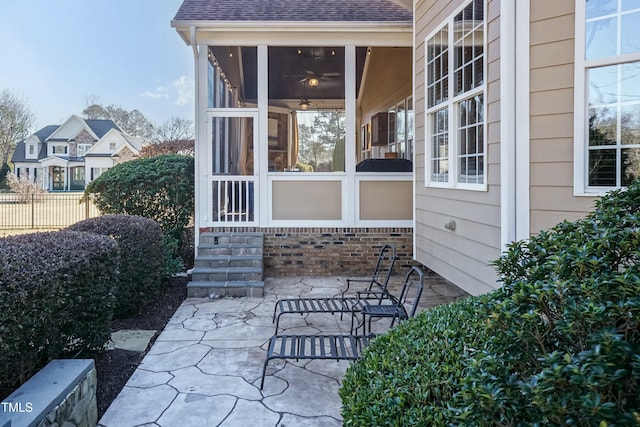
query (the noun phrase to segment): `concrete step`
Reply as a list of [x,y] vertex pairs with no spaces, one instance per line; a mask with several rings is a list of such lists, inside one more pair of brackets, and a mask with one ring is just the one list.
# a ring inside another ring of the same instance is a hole
[[263,259],[262,255],[198,255],[195,260],[194,267],[211,268],[234,267],[251,267],[262,268],[263,264]]
[[245,244],[258,246],[262,247],[264,238],[263,233],[253,232],[210,232],[200,234],[200,244],[211,244],[215,245],[222,244]]
[[247,296],[262,297],[264,294],[264,281],[190,281],[187,285],[187,296],[197,298],[232,297],[240,297]]
[[194,267],[192,271],[192,280],[197,281],[261,281],[263,278],[263,272],[261,267],[217,267],[213,268],[205,267]]

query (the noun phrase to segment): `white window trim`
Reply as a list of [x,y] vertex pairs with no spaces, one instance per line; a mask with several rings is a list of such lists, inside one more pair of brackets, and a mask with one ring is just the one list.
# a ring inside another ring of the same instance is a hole
[[[588,121],[588,83],[586,76],[588,69],[601,66],[616,65],[632,62],[640,61],[640,52],[590,60],[585,59],[586,35],[586,4],[584,0],[575,1],[575,43],[574,86],[574,188],[574,196],[598,196],[618,187],[588,186],[588,133],[587,129]],[[618,24],[618,37],[621,29]]]
[[[474,1],[468,0],[452,12],[443,23],[426,36],[424,41],[425,55],[425,83],[424,87],[425,111],[424,115],[425,131],[425,178],[424,182],[426,187],[481,191],[488,191],[488,179],[487,172],[488,168],[487,123],[487,99],[486,95],[487,69],[487,1],[483,0],[483,84],[471,90],[458,95],[454,97],[453,78],[454,68],[454,54],[451,49],[454,45],[454,31],[448,31],[448,44],[450,48],[448,58],[449,81],[448,90],[448,100],[432,107],[428,107],[427,61],[428,41],[444,28],[453,26],[454,17]],[[483,169],[484,183],[478,184],[462,183],[458,182],[458,161],[459,141],[457,137],[457,114],[458,104],[462,100],[471,98],[479,94],[483,94],[484,121],[483,126]],[[432,161],[432,125],[430,120],[430,114],[444,108],[448,108],[448,140],[449,148],[448,157],[449,163],[448,182],[432,181],[431,177]]]

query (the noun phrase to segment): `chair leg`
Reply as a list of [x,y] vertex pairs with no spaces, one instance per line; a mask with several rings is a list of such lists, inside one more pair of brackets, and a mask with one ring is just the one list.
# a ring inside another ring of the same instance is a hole
[[262,375],[261,379],[260,390],[263,390],[263,387],[265,379],[267,365],[270,359],[268,358],[267,358],[264,363],[263,368]]

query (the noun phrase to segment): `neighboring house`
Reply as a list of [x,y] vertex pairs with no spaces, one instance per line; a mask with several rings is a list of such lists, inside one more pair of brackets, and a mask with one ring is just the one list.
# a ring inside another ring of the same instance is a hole
[[[329,248],[325,244],[345,227],[347,238],[322,253],[328,258],[352,256],[349,238],[378,241],[387,237],[412,236],[413,258],[474,295],[499,287],[494,269],[489,265],[511,241],[527,237],[558,222],[583,216],[603,192],[625,185],[640,174],[640,48],[637,42],[640,6],[625,0],[500,0],[365,0],[329,1],[184,0],[172,24],[193,49],[196,61],[196,176],[196,224],[198,230],[257,229],[265,231],[282,249],[278,254],[295,271],[293,252],[306,255],[305,247]],[[318,115],[306,118],[315,109],[339,112],[345,130],[344,140],[324,145],[341,156],[313,155],[327,126]],[[362,172],[366,159],[390,156],[413,160],[413,172]],[[304,172],[312,162],[314,172]]]
[[83,191],[87,184],[113,165],[138,157],[143,139],[126,134],[112,120],[89,120],[73,115],[60,126],[54,125],[47,126],[17,144],[12,160],[15,174],[19,177],[27,176],[35,182],[41,181],[44,188],[51,191]]

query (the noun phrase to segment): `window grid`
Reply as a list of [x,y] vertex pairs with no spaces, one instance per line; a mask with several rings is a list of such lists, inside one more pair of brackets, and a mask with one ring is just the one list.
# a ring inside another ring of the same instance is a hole
[[483,94],[461,101],[458,105],[459,118],[458,119],[458,130],[460,145],[460,150],[458,155],[459,167],[458,182],[464,183],[475,184],[482,183],[483,179],[484,146],[483,141],[484,129],[483,106]]
[[433,107],[443,102],[446,102],[448,98],[448,64],[449,60],[448,39],[448,32],[446,27],[441,30],[428,42],[427,53],[428,62],[427,63],[428,76],[427,87],[427,95],[428,107]]
[[[585,122],[587,147],[586,170],[586,187],[595,189],[627,186],[640,175],[640,78],[640,44],[638,44],[635,29],[640,22],[640,9],[635,4],[621,0],[604,2],[589,2],[585,0],[583,4],[584,8],[584,56],[585,60],[584,69],[587,85],[586,101],[588,105]],[[637,61],[623,63],[621,56],[627,61]]]
[[[426,70],[427,124],[428,158],[427,176],[426,183],[478,189],[485,186],[484,87],[485,34],[484,11],[484,2],[480,0],[473,0],[452,16],[443,28],[426,40],[427,58]],[[454,46],[450,56],[448,46]],[[454,81],[451,85],[447,84],[450,78]],[[446,87],[446,93],[438,92]]]
[[432,160],[431,175],[431,182],[447,183],[449,179],[448,176],[449,171],[448,156],[449,141],[448,134],[448,122],[449,112],[447,107],[436,112],[431,115],[433,121],[432,126],[433,131],[432,136],[432,151],[431,156]]

